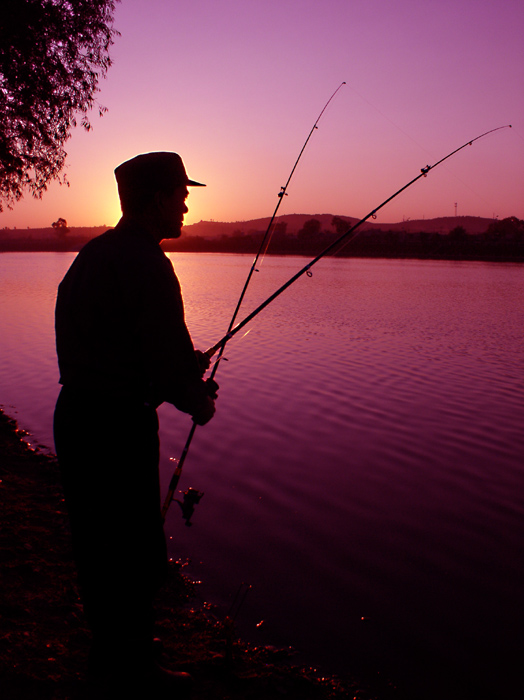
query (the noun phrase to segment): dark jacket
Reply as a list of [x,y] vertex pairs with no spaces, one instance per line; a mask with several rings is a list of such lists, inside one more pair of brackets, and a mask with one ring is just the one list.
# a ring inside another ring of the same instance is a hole
[[99,394],[101,399],[134,399],[156,406],[165,401],[188,413],[194,414],[207,395],[190,336],[185,323],[183,303],[179,283],[170,261],[151,235],[136,225],[122,219],[116,227],[89,242],[79,253],[59,286],[56,308],[56,337],[61,383],[65,386]]

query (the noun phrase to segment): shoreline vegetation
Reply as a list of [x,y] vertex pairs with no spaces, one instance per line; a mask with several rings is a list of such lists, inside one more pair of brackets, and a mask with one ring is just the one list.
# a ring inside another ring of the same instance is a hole
[[[464,216],[412,221],[408,220],[394,224],[380,224],[365,222],[354,239],[333,251],[332,255],[345,257],[462,260],[524,263],[524,221],[511,217],[501,220]],[[323,214],[314,216],[304,215],[286,215],[275,219],[267,254],[315,257],[359,220],[353,218]],[[209,222],[204,221],[184,227],[181,239],[165,241],[162,246],[166,252],[195,252],[257,254],[270,219],[258,219],[252,221],[231,223]],[[59,219],[52,227],[45,229],[0,229],[0,252],[77,252],[92,238],[104,232],[109,227],[69,228],[65,219]]]
[[[69,530],[55,457],[29,445],[27,434],[0,409],[0,497],[1,509],[0,550],[0,692],[3,700],[87,700],[92,697],[85,675],[90,635],[84,623],[71,555]],[[270,700],[281,698],[292,700],[336,700],[344,698],[363,700],[391,700],[400,698],[392,684],[378,674],[364,680],[342,679],[332,676],[319,677],[317,670],[297,664],[293,649],[253,646],[235,637],[234,627],[215,617],[210,605],[195,606],[195,585],[182,573],[180,565],[173,564],[168,582],[160,594],[157,606],[157,636],[162,639],[165,666],[190,672],[195,678],[194,700]]]

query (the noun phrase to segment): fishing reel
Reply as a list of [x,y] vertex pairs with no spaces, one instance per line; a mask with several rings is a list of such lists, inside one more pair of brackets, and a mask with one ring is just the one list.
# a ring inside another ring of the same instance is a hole
[[182,511],[182,516],[185,521],[185,526],[192,526],[191,519],[196,506],[200,501],[204,494],[204,493],[190,487],[183,493],[183,500],[175,499]]

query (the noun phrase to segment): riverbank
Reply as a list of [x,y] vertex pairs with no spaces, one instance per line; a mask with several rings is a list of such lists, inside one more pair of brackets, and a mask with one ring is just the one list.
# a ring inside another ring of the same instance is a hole
[[[90,697],[85,676],[89,637],[78,596],[71,556],[69,531],[56,461],[53,457],[31,449],[23,439],[24,433],[0,408],[0,496],[1,518],[0,541],[0,693],[3,700],[84,700]],[[162,592],[157,607],[157,631],[164,644],[165,666],[188,671],[195,677],[194,700],[268,700],[286,698],[293,700],[355,698],[362,700],[387,700],[399,697],[390,685],[379,678],[366,683],[332,677],[319,678],[315,670],[294,664],[292,650],[269,647],[254,647],[228,634],[223,622],[214,618],[212,609],[196,609],[192,604],[193,584],[174,566],[168,583]]]

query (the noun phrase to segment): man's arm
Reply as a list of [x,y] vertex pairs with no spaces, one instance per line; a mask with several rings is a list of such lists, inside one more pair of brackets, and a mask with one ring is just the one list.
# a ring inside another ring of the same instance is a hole
[[183,303],[179,284],[169,259],[164,257],[158,263],[158,268],[153,275],[148,275],[141,306],[140,321],[141,325],[140,334],[144,344],[144,355],[147,359],[147,372],[151,379],[151,391],[156,403],[169,402],[182,411],[191,414],[197,424],[204,425],[213,417],[215,410],[214,401],[218,384],[211,387],[202,379],[202,375],[209,365],[209,359],[204,353],[196,352],[185,322]]

